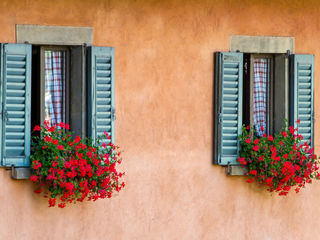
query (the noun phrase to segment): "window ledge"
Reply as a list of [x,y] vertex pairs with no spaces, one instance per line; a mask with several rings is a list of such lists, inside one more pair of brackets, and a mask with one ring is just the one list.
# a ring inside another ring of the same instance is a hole
[[249,168],[238,165],[230,165],[226,167],[226,174],[232,176],[242,176],[247,175],[248,171],[248,169]]
[[11,170],[11,178],[18,180],[27,179],[29,179],[31,175],[31,168],[27,167],[12,167]]

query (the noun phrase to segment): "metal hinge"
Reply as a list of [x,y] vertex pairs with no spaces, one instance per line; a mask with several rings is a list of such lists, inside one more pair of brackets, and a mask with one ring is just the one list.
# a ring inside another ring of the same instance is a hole
[[84,44],[82,45],[84,50],[83,52],[85,57],[87,56],[87,50],[88,52],[87,48],[87,44],[86,43],[82,43]]
[[314,122],[315,120],[315,113],[313,112],[312,111],[311,118]]
[[231,175],[232,174],[232,170],[230,162],[230,160],[227,165],[227,170],[226,168],[227,172],[227,175]]
[[286,55],[288,58],[291,54],[290,50],[287,50]]
[[2,108],[2,112],[0,112],[0,113],[5,121],[6,123],[8,120],[8,114],[7,110],[6,110],[4,105],[5,105],[3,102]]
[[222,121],[222,115],[221,111],[218,115],[218,119],[219,125]]
[[115,109],[116,108],[112,108],[111,111],[111,117],[112,121],[116,120]]

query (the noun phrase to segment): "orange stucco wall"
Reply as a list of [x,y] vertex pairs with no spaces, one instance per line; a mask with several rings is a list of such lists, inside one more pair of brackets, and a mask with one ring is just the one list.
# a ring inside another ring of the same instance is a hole
[[204,1],[178,0],[166,1],[148,0],[116,0],[112,1],[84,0],[0,0],[0,42],[15,42],[15,24],[30,24],[76,26],[90,26],[94,28],[94,46],[115,46],[116,102],[117,115],[116,126],[116,141],[123,151],[123,168],[126,172],[126,188],[111,200],[101,200],[94,203],[77,204],[63,209],[49,208],[46,200],[32,192],[34,186],[27,181],[10,180],[10,172],[0,168],[0,239],[71,239],[109,239],[122,240],[131,239],[316,239],[320,239],[319,217],[320,213],[320,183],[315,183],[302,190],[298,195],[291,193],[287,198],[268,194],[263,188],[245,183],[246,177],[227,177],[223,167],[212,165],[213,150],[213,51],[229,51],[230,35],[294,36],[296,53],[314,53],[316,61],[315,98],[316,119],[315,123],[316,149],[319,150],[319,101],[320,27],[320,1],[276,0],[210,0]]

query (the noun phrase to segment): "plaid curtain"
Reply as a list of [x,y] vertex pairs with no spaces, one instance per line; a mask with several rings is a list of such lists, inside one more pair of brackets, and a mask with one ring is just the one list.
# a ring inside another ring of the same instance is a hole
[[269,84],[269,59],[254,59],[254,77],[253,108],[253,117],[254,127],[256,132],[258,136],[262,136],[262,135],[267,133],[267,123],[268,117],[267,119],[268,107]]
[[63,122],[65,118],[64,101],[65,92],[64,91],[65,87],[64,86],[65,80],[64,68],[63,64],[65,63],[64,51],[45,51],[45,120],[49,121],[50,125],[53,125],[57,123]]

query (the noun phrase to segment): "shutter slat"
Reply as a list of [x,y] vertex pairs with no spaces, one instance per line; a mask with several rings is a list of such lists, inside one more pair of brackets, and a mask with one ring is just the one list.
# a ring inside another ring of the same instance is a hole
[[9,97],[7,96],[6,100],[8,104],[23,104],[25,99],[24,97]]
[[22,69],[16,68],[7,68],[6,74],[9,75],[20,76],[24,76],[26,72],[26,69],[20,68]]
[[1,99],[3,105],[1,111],[6,113],[1,115],[1,133],[2,137],[1,142],[1,164],[4,166],[9,166],[14,165],[18,167],[25,166],[29,166],[30,148],[31,139],[30,138],[31,128],[30,124],[31,118],[30,114],[31,108],[31,45],[25,44],[2,44],[1,51],[2,64],[1,73],[2,82],[1,89],[2,94]]
[[6,94],[8,95],[6,96],[15,97],[25,97],[25,90],[17,90],[7,89]]
[[[290,90],[291,101],[290,112],[290,124],[298,128],[298,133],[303,135],[304,140],[301,142],[303,143],[311,138],[311,146],[313,146],[313,135],[314,127],[313,123],[314,105],[314,55],[290,55],[292,70],[290,74],[291,87]],[[299,118],[301,122],[298,126],[297,121]]]
[[105,131],[110,134],[113,142],[115,137],[114,130],[115,129],[114,122],[114,118],[112,118],[112,113],[114,110],[114,49],[109,47],[89,47],[88,56],[89,71],[88,100],[88,129],[89,134],[93,139],[98,136],[103,135]]
[[224,165],[230,164],[234,165],[237,164],[238,153],[240,148],[238,137],[241,133],[242,119],[242,98],[243,76],[243,53],[217,53],[216,56],[216,93],[215,91],[216,101],[215,134],[215,161],[217,164]]
[[111,84],[111,78],[107,77],[97,77],[97,84]]
[[25,137],[25,136],[24,132],[7,132],[6,135],[6,139],[24,139]]
[[16,146],[21,145],[19,146],[24,146],[24,142],[25,143],[23,139],[6,139],[6,145],[9,146]]
[[7,89],[20,90],[24,90],[25,86],[25,83],[8,82],[7,82]]

